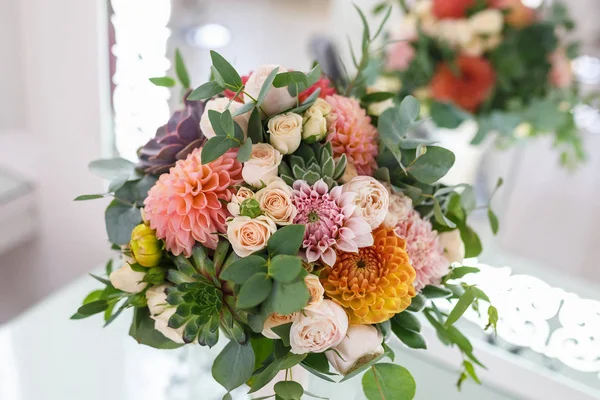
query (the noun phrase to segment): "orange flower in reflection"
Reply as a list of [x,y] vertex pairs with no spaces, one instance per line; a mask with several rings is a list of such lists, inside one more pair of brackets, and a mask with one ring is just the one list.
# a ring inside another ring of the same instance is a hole
[[458,56],[456,62],[459,71],[457,75],[452,69],[450,64],[446,63],[441,63],[438,67],[436,73],[431,82],[431,93],[436,100],[446,102],[452,102],[464,109],[468,111],[475,112],[483,102],[487,99],[491,92],[495,83],[496,75],[491,63],[485,59],[477,57],[465,56]]

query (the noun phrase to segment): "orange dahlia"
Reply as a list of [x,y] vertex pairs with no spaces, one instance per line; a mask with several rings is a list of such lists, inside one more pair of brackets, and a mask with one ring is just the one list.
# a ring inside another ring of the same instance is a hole
[[326,267],[321,274],[321,280],[327,296],[346,309],[351,325],[381,323],[403,311],[411,304],[411,300],[416,294],[413,282],[416,276],[415,269],[411,266],[406,249],[406,242],[389,229],[379,228],[373,232],[374,246],[359,249],[358,253],[353,253],[338,251],[336,264]]

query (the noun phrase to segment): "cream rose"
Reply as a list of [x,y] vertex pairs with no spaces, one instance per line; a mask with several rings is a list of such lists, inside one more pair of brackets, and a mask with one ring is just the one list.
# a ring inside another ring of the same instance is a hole
[[112,272],[109,277],[110,281],[115,288],[125,292],[134,294],[139,293],[147,287],[147,283],[143,281],[146,272],[137,272],[132,269],[130,265],[126,262],[119,269]]
[[[261,106],[261,109],[268,117],[282,112],[293,107],[295,103],[295,99],[288,92],[287,87],[279,88],[271,87],[266,96]],[[266,79],[273,70],[278,67],[278,73],[283,73],[288,71],[284,68],[277,65],[263,65],[253,72],[250,76],[245,86],[246,95],[244,97],[245,104],[254,101],[251,99],[257,99],[261,89]]]
[[239,187],[235,195],[232,196],[230,203],[227,204],[227,209],[231,215],[235,217],[240,215],[240,206],[243,201],[254,197],[254,192],[248,188],[244,187]]
[[300,144],[302,137],[302,117],[298,114],[289,112],[283,114],[277,115],[270,119],[268,123],[268,129],[270,136],[270,144],[276,149],[283,154],[291,154],[297,150]]
[[254,197],[264,214],[277,224],[282,226],[292,224],[297,214],[297,210],[292,201],[292,189],[280,178],[274,178],[266,187],[258,191]]
[[271,313],[267,318],[264,323],[263,328],[262,335],[270,339],[277,339],[281,338],[272,330],[272,328],[286,324],[295,321],[300,313],[295,313],[288,315],[282,315],[275,313]]
[[389,208],[383,223],[383,226],[389,229],[393,229],[400,223],[407,219],[413,210],[411,198],[401,193],[397,193],[389,186],[387,186],[389,196]]
[[266,216],[262,215],[254,219],[244,216],[238,216],[227,222],[227,236],[236,254],[241,257],[245,257],[257,251],[263,250],[267,245],[268,240],[277,229],[275,223]]
[[476,35],[494,35],[498,34],[502,31],[504,24],[504,17],[501,11],[497,9],[487,9],[471,16],[468,21],[471,31]]
[[308,274],[304,279],[306,285],[308,289],[310,295],[310,299],[308,304],[305,309],[318,309],[324,300],[324,295],[325,291],[320,281],[318,276],[312,274]]
[[[212,99],[207,102],[200,121],[200,127],[203,133],[206,138],[213,138],[216,134],[214,128],[213,128],[208,115],[209,110],[213,110],[222,113],[227,109],[229,103],[229,110],[233,115],[242,105],[240,102],[232,101],[230,105],[230,99],[223,97],[220,98]],[[233,117],[233,119],[242,129],[245,135],[247,134],[250,112]]]
[[389,206],[389,196],[388,191],[383,184],[374,178],[367,176],[358,176],[343,185],[343,192],[352,192],[357,193],[354,202],[356,206],[354,213],[355,216],[359,216],[365,219],[374,230],[381,225],[387,214]]
[[277,176],[279,166],[282,160],[282,154],[270,145],[265,143],[260,143],[252,145],[252,151],[250,159],[244,163],[242,171],[242,177],[246,183],[255,187],[261,187]]
[[345,337],[341,343],[335,349],[335,351],[328,351],[325,353],[327,358],[333,367],[342,375],[346,375],[374,359],[384,353],[384,349],[382,345],[383,337],[379,331],[374,326],[368,325],[358,325],[349,327]]
[[183,344],[183,334],[185,327],[185,325],[177,329],[169,328],[168,323],[171,316],[175,314],[176,308],[168,304],[166,290],[172,285],[168,284],[162,284],[150,288],[146,293],[147,304],[150,311],[150,316],[155,322],[154,326],[156,330],[163,334],[167,338],[177,343]]
[[444,254],[446,259],[451,263],[462,263],[464,259],[465,255],[465,246],[461,238],[460,232],[457,228],[455,230],[447,232],[440,233],[438,237],[444,249]]
[[298,318],[293,322],[290,333],[290,340],[291,352],[297,354],[304,354],[312,352],[318,353],[323,352],[328,349],[336,347],[344,338],[348,329],[348,318],[346,313],[342,307],[330,300],[324,300],[319,306],[313,309],[307,309],[300,313]]

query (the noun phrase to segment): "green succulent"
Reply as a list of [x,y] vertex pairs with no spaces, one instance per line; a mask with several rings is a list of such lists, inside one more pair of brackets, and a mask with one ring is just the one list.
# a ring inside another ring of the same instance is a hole
[[333,157],[333,153],[331,143],[324,144],[316,143],[310,144],[302,143],[298,149],[294,154],[287,157],[279,166],[279,176],[291,187],[296,180],[303,180],[312,185],[321,179],[331,188],[337,185],[336,180],[340,178],[344,174],[347,162],[346,156],[343,154],[336,163]]
[[230,283],[219,279],[220,272],[224,267],[237,259],[236,254],[230,251],[230,244],[225,240],[221,240],[218,245],[213,258],[214,262],[207,256],[206,251],[200,244],[193,249],[192,257],[188,259],[182,255],[173,258],[177,269],[169,269],[167,279],[176,285],[167,290],[167,302],[171,305],[177,307],[175,314],[168,320],[169,327],[176,329],[184,327],[183,340],[187,343],[191,343],[197,340],[199,344],[211,347],[217,343],[219,338],[219,327],[230,339],[240,343],[246,343],[247,336],[242,325],[244,317],[235,310],[235,303],[233,287]]

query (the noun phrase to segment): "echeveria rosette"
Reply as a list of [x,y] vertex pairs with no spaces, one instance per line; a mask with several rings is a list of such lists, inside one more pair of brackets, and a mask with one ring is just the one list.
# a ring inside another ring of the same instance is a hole
[[137,167],[146,173],[157,175],[168,172],[171,167],[175,165],[176,161],[185,159],[194,149],[200,147],[206,139],[200,128],[200,122],[202,114],[204,110],[204,102],[186,100],[184,108],[173,113],[167,124],[158,129],[154,138],[141,148],[138,153],[139,161]]

